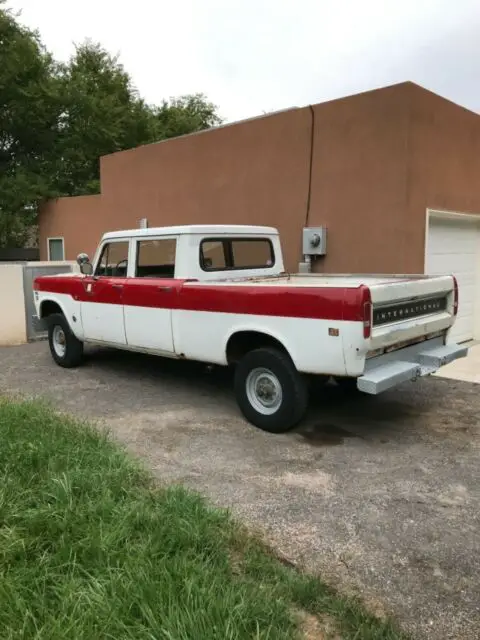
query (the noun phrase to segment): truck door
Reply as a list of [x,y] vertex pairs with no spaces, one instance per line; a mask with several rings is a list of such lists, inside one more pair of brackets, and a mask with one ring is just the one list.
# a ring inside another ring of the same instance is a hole
[[132,277],[127,279],[123,293],[126,341],[129,347],[150,350],[170,355],[175,352],[173,339],[172,320],[172,311],[176,305],[182,281],[175,280],[175,262],[177,238],[173,236],[158,237],[135,240],[135,269]]
[[125,345],[126,341],[123,314],[123,291],[126,280],[128,262],[129,240],[112,240],[103,245],[94,275],[83,279],[84,292],[81,304],[81,314],[85,340],[98,341],[115,345]]

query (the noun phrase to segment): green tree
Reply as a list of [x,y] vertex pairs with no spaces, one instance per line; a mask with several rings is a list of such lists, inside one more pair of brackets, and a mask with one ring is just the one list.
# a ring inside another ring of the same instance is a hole
[[158,130],[157,134],[160,139],[165,139],[187,134],[198,131],[204,130],[221,124],[222,120],[219,116],[215,105],[209,102],[204,94],[195,94],[173,98],[169,101],[164,101],[161,106],[153,110],[157,121]]
[[98,44],[87,42],[77,47],[69,64],[64,67],[61,75],[62,97],[65,107],[59,122],[56,149],[58,163],[56,172],[58,190],[65,196],[99,192],[99,156],[137,146],[155,140],[156,128],[152,111],[137,94],[128,75],[116,57],[111,56]]
[[188,95],[164,101],[160,107],[150,106],[141,98],[133,85],[130,77],[116,57],[112,56],[98,44],[87,42],[76,48],[75,54],[63,71],[63,92],[66,107],[62,117],[58,141],[58,187],[61,193],[71,195],[99,192],[99,157],[106,154],[198,131],[220,124],[221,120],[214,105],[209,102],[203,94]]
[[58,118],[61,108],[58,91],[57,71],[55,63],[43,47],[37,34],[19,25],[11,12],[0,7],[0,246],[22,244],[25,240],[39,202],[54,193],[50,178],[50,160],[57,133]]
[[139,95],[130,77],[118,60],[99,45],[88,41],[76,47],[75,53],[67,64],[57,64],[43,46],[37,33],[21,26],[11,12],[1,7],[4,0],[0,0],[0,246],[22,245],[28,236],[39,206],[46,198],[99,192],[99,156],[204,129],[222,123],[215,107],[202,94],[188,95],[166,101],[159,106],[148,105]]

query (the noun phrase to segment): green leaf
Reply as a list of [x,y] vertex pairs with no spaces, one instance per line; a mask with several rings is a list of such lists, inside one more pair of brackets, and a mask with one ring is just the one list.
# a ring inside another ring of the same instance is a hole
[[0,153],[0,246],[21,246],[31,235],[39,205],[48,198],[96,193],[100,189],[99,156],[206,129],[221,123],[216,107],[202,94],[188,95],[166,100],[159,106],[148,105],[140,96],[129,75],[116,57],[111,55],[99,44],[87,41],[78,46],[67,64],[56,62],[42,44],[38,34],[21,25],[10,10],[0,8]]

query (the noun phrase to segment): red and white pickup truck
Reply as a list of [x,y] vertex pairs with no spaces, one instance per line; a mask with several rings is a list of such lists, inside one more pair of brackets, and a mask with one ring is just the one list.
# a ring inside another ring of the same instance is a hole
[[458,308],[458,290],[454,276],[349,275],[285,274],[278,230],[266,227],[217,225],[165,227],[105,233],[92,263],[84,253],[78,257],[81,273],[38,277],[33,285],[38,318],[47,321],[51,354],[59,365],[70,368],[81,363],[84,342],[219,365],[235,366],[235,392],[240,409],[251,423],[270,432],[283,432],[293,427],[306,414],[310,374],[355,386],[360,391],[375,395],[400,383],[433,373],[444,365],[467,354],[467,348],[446,342]]

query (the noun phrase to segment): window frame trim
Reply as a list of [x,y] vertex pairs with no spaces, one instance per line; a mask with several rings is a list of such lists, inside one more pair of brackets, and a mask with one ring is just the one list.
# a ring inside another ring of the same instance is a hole
[[60,262],[51,260],[50,241],[55,241],[55,240],[63,242],[62,243],[62,252],[63,256],[62,260],[59,261],[64,263],[65,259],[65,240],[64,236],[54,236],[50,237],[47,237],[47,253],[48,261],[51,262]]
[[[206,237],[202,239],[199,245],[199,265],[202,271],[209,273],[215,272],[259,270],[260,269],[273,269],[276,263],[276,257],[274,247],[271,238],[259,236],[251,237],[241,237],[230,236],[226,237]],[[228,265],[234,265],[233,246],[233,242],[253,242],[264,242],[268,244],[270,248],[270,252],[272,263],[271,265],[253,265],[236,267]],[[204,265],[203,245],[208,242],[219,242],[223,245],[223,249],[226,266],[221,268],[209,268]]]

